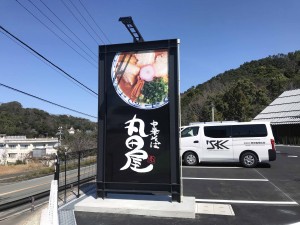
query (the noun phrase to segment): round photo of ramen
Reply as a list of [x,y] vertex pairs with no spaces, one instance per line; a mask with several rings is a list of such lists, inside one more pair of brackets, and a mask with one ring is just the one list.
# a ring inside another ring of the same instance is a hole
[[111,76],[114,88],[123,101],[132,106],[137,108],[149,110],[161,107],[168,103],[168,54],[167,50],[158,50],[160,51],[126,52],[117,53],[114,58],[111,71]]

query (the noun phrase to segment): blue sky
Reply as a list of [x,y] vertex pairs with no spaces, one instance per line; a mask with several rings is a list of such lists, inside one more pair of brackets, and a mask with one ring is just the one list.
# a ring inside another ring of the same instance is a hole
[[[181,92],[206,81],[222,72],[239,67],[242,63],[276,54],[292,52],[300,49],[300,0],[253,0],[249,1],[233,0],[187,0],[183,1],[175,0],[80,0],[84,5],[108,38],[112,44],[132,42],[132,38],[122,23],[118,22],[119,17],[126,16],[132,16],[136,25],[146,41],[179,38],[181,42],[180,47],[180,56]],[[87,52],[91,55],[90,61],[94,61],[94,67],[52,33],[30,14],[15,0],[0,0],[0,25],[19,38],[84,84],[98,93],[98,72],[97,63],[98,45],[109,44],[104,36],[93,23],[86,13],[78,0],[71,0],[87,19],[101,38],[103,43],[96,35],[93,40],[73,17],[62,2],[66,3],[84,25],[84,20],[78,15],[69,0],[30,0],[38,7],[81,46]],[[0,83],[10,86],[56,103],[97,117],[97,97],[88,93],[70,81],[0,32]],[[25,108],[36,108],[44,110],[52,114],[67,114],[96,121],[95,119],[62,109],[7,89],[0,85],[0,102],[19,101]],[[86,55],[71,42],[27,0],[17,0],[56,32],[75,49],[83,55]],[[70,33],[47,9],[42,3],[43,2],[88,46],[89,50]]]

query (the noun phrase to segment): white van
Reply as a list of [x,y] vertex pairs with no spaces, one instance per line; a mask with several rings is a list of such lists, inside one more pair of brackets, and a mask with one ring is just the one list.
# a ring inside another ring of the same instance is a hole
[[224,123],[197,123],[191,124],[183,129],[181,132],[180,152],[184,162],[186,165],[193,166],[201,162],[240,162],[245,167],[251,168],[256,166],[258,162],[267,162],[276,160],[276,154],[274,137],[271,128],[270,123],[266,122],[228,122]]

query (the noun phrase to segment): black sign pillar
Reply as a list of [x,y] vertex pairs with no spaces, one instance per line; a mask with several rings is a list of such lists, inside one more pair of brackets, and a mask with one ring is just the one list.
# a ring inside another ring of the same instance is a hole
[[97,197],[105,198],[107,193],[139,193],[143,194],[152,193],[166,193],[172,195],[172,200],[180,202],[181,191],[180,178],[179,127],[179,87],[178,81],[179,77],[178,46],[180,42],[176,39],[168,40],[99,46],[99,86],[98,134]]

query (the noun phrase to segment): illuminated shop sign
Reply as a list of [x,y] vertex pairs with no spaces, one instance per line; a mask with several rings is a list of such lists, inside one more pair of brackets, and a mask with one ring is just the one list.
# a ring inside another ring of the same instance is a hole
[[180,193],[179,146],[179,119],[178,112],[179,102],[178,79],[178,40],[159,41],[114,45],[100,46],[99,65],[99,138],[98,170],[97,183],[98,195],[103,197],[108,192],[143,191],[141,192],[162,191],[171,192],[174,200],[178,200]]
[[151,51],[132,53],[134,52],[117,53],[115,57],[114,57],[111,74],[114,88],[121,99],[130,105],[137,108],[149,110],[161,107],[168,103],[168,54],[167,50],[158,50],[156,51]]

